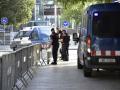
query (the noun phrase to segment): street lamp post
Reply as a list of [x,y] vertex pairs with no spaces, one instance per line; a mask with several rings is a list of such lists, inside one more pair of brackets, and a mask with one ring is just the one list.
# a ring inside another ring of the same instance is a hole
[[54,11],[55,23],[55,29],[57,26],[57,6],[55,2],[54,5]]
[[35,0],[35,4],[34,11],[34,20],[36,20],[36,0]]

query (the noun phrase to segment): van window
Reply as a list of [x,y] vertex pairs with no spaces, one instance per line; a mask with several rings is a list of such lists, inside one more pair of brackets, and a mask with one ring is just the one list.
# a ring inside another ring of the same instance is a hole
[[30,37],[29,36],[31,32],[32,31],[19,31],[15,36],[14,38],[26,37]]
[[38,34],[36,31],[33,31],[31,34],[31,39],[34,40],[38,40],[39,39]]
[[18,38],[23,37],[26,32],[27,31],[19,31],[15,36],[14,38]]
[[31,31],[26,31],[23,36],[24,37],[29,37],[31,33]]
[[93,34],[100,37],[120,37],[120,10],[119,12],[117,11],[112,12],[108,11],[109,12],[94,12],[93,15],[93,25],[92,26],[93,30]]

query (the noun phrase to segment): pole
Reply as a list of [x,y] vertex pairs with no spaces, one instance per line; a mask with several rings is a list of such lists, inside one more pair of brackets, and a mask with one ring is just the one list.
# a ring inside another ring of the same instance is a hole
[[10,45],[13,40],[13,36],[14,38],[13,33],[13,23],[12,25],[12,29],[10,31]]
[[34,18],[36,22],[36,0],[35,0],[35,4],[34,11]]
[[5,44],[5,24],[3,24],[4,30],[4,46]]
[[55,30],[57,26],[57,6],[55,2],[54,6],[54,10],[55,22]]

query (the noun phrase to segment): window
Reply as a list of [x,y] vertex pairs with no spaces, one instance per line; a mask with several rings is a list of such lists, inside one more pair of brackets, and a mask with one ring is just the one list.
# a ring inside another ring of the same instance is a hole
[[34,40],[38,40],[39,39],[38,35],[36,31],[33,31],[31,34],[31,39]]
[[14,38],[18,38],[25,37],[29,37],[29,36],[31,32],[32,31],[19,31],[15,36]]
[[93,26],[92,24],[93,30],[93,34],[98,36],[101,37],[120,37],[120,10],[119,12],[115,11],[113,12],[95,12],[93,15]]

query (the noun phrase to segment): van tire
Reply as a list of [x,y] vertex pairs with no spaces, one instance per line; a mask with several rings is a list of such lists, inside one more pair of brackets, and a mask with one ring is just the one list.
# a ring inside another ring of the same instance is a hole
[[82,69],[83,67],[80,62],[79,58],[77,58],[77,67],[78,69]]
[[85,65],[83,69],[84,75],[86,77],[91,77],[92,73],[92,69],[91,68],[87,68]]

